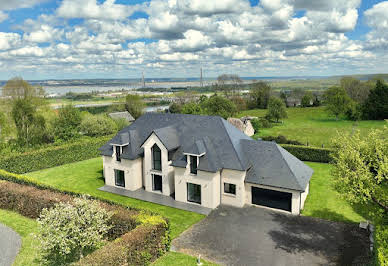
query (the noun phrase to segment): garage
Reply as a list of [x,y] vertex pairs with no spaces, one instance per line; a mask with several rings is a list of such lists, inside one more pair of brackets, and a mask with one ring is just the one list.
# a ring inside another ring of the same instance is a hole
[[255,187],[252,187],[251,194],[252,192],[252,204],[264,206],[283,210],[291,212],[291,207],[292,193],[283,192],[272,190]]

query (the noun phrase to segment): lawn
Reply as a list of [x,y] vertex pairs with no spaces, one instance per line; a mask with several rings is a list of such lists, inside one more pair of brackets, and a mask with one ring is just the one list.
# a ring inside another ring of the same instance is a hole
[[[183,265],[188,266],[196,266],[197,264],[197,258],[181,253],[173,252],[168,252],[168,253],[161,257],[152,264],[152,265],[157,266],[179,266]],[[219,265],[210,262],[204,261],[206,260],[201,259],[202,265],[205,266],[214,266]]]
[[366,207],[356,206],[358,205],[352,205],[344,199],[340,197],[339,193],[334,190],[333,183],[334,179],[330,173],[332,166],[328,164],[308,162],[304,162],[315,170],[310,182],[310,189],[309,194],[305,202],[304,209],[301,215],[317,217],[328,220],[346,222],[355,222],[357,223],[365,219],[367,211]]
[[[359,122],[344,120],[336,120],[326,112],[324,107],[298,108],[287,108],[288,118],[284,119],[283,123],[275,124],[275,127],[261,129],[258,135],[259,137],[266,136],[274,136],[283,135],[292,140],[297,140],[305,144],[308,143],[313,146],[320,146],[323,144],[326,148],[331,145],[330,140],[337,136],[337,131],[342,134],[344,133],[351,132],[355,129],[360,129],[361,134],[365,134],[372,128],[381,128],[385,125],[388,125],[385,121],[357,121]],[[240,117],[248,115],[251,116],[264,117],[267,111],[262,109],[255,109],[241,112],[235,116]]]
[[128,206],[137,208],[150,210],[158,213],[169,219],[171,223],[171,237],[174,238],[191,226],[205,217],[204,215],[177,209],[152,203],[130,198],[98,190],[97,188],[104,186],[104,181],[102,178],[102,158],[95,158],[88,160],[74,163],[52,168],[46,169],[40,171],[29,173],[27,175],[48,185],[61,189],[94,196],[100,198],[109,200]]
[[0,223],[1,223],[11,228],[21,236],[22,240],[22,246],[15,260],[14,265],[38,265],[37,261],[35,260],[38,256],[38,251],[35,247],[37,246],[34,238],[32,234],[37,232],[37,222],[34,220],[23,216],[15,212],[10,211],[6,210],[0,209]]

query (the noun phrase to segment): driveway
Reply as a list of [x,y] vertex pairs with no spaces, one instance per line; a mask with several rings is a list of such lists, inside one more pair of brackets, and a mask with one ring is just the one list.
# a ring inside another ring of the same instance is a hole
[[5,266],[12,265],[15,258],[18,253],[21,246],[21,237],[15,232],[11,229],[7,227],[2,224],[0,224],[0,264],[1,266]]
[[368,233],[354,224],[339,223],[307,217],[292,215],[253,206],[238,208],[226,206],[221,206],[200,222],[193,226],[172,242],[174,250],[196,256],[200,253],[203,258],[224,265],[329,265],[365,265],[369,260],[369,242]]

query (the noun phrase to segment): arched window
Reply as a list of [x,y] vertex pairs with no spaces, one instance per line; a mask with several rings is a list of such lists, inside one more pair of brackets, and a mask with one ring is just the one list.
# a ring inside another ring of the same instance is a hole
[[159,147],[155,144],[154,145],[152,148],[152,153],[153,169],[161,171],[162,170],[161,159],[161,151]]

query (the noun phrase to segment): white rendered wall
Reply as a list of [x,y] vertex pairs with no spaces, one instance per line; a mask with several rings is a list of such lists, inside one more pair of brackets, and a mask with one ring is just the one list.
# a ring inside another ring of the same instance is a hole
[[125,181],[125,189],[133,191],[138,189],[142,187],[142,157],[135,160],[130,160],[122,159],[121,162],[116,161],[115,153],[112,157],[108,156],[103,156],[103,164],[105,180],[105,184],[111,186],[115,186],[115,169],[124,171]]
[[[202,206],[214,209],[220,204],[220,172],[212,173],[198,170],[196,175],[190,174],[190,168],[189,166],[186,168],[174,167],[175,175],[175,200],[183,202],[192,203],[187,201],[187,183],[191,183],[201,185],[201,206]],[[195,202],[191,204],[196,204]]]
[[[223,169],[221,172],[221,182],[220,186],[221,196],[221,203],[223,204],[230,205],[238,207],[243,207],[245,203],[245,186],[244,179],[245,181],[246,172],[244,171],[240,171],[227,169]],[[236,184],[236,195],[229,194],[224,192],[224,183]]]
[[[169,166],[171,162],[168,161],[168,151],[157,136],[153,133],[145,142],[142,147],[144,148],[143,168],[144,182],[145,190],[147,191],[154,192],[152,188],[152,174],[161,175],[162,177],[162,194],[169,196],[174,192],[174,176],[173,167]],[[156,143],[161,150],[161,159],[162,171],[152,170],[152,156],[151,147]]]
[[301,209],[304,209],[304,204],[306,199],[309,192],[309,183],[308,183],[304,192],[301,193]]

